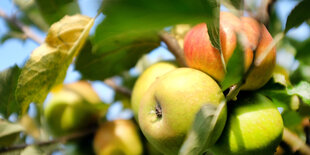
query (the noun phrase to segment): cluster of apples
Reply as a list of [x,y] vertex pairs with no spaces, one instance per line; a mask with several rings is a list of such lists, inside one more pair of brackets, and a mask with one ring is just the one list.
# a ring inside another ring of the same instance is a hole
[[[281,114],[269,99],[262,95],[246,91],[260,89],[271,77],[275,64],[276,51],[273,47],[266,57],[257,65],[252,64],[267,48],[272,43],[272,38],[265,26],[248,17],[237,17],[230,13],[222,12],[220,16],[220,39],[223,57],[217,49],[213,47],[210,41],[206,24],[199,24],[191,29],[184,39],[184,55],[188,67],[179,68],[174,62],[159,62],[146,69],[140,76],[134,85],[131,101],[132,110],[141,130],[151,145],[164,154],[178,154],[181,147],[192,125],[196,114],[204,104],[211,104],[217,106],[226,99],[218,83],[222,82],[225,76],[225,66],[222,57],[227,65],[238,43],[238,34],[244,35],[248,41],[242,44],[245,63],[239,65],[248,73],[241,87],[243,94],[239,95],[237,101],[229,102],[219,117],[213,137],[212,147],[204,149],[215,154],[272,154],[281,140],[283,129],[283,124]],[[50,132],[57,137],[80,131],[92,126],[99,126],[94,138],[94,151],[98,154],[143,154],[142,144],[135,124],[129,120],[118,120],[102,123],[99,120],[102,114],[102,109],[97,107],[101,104],[100,98],[88,83],[81,81],[71,84],[62,85],[53,90],[53,96],[44,110],[44,116]]]
[[[153,65],[146,69],[140,76],[135,84],[131,100],[132,108],[136,119],[139,123],[140,128],[147,139],[157,150],[165,154],[178,154],[181,147],[192,125],[196,114],[203,104],[212,104],[216,106],[226,99],[218,83],[224,79],[225,75],[225,69],[223,65],[220,52],[212,46],[208,34],[207,25],[203,23],[192,28],[187,34],[184,40],[184,53],[187,64],[189,68],[178,68],[174,63],[168,62],[160,62]],[[216,128],[214,145],[209,148],[203,148],[207,151],[210,151],[215,154],[273,154],[282,138],[283,128],[283,123],[281,115],[277,109],[269,99],[262,95],[245,91],[246,94],[239,95],[237,101],[229,102],[228,106],[219,118]],[[272,42],[272,38],[265,26],[259,23],[252,18],[246,17],[237,17],[230,13],[222,12],[220,15],[220,39],[225,63],[227,64],[237,45],[238,39],[238,34],[243,34],[247,39],[246,44],[242,44],[244,55],[245,64],[240,64],[248,73],[244,83],[241,87],[242,90],[255,90],[261,88],[271,77],[275,64],[276,53],[274,47],[259,65],[252,65],[256,58],[263,54],[267,47]]]

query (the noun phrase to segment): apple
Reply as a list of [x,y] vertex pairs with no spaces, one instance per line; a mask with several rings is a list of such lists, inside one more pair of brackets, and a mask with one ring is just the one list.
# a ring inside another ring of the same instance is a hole
[[100,115],[100,111],[96,108],[96,104],[100,104],[101,102],[100,98],[92,88],[90,84],[84,81],[80,81],[75,83],[64,85],[59,86],[53,90],[51,100],[49,101],[44,109],[44,115],[49,131],[55,136],[60,136],[64,135],[81,130],[90,126],[96,123]]
[[[225,64],[227,64],[237,45],[237,34],[240,33],[247,37],[247,43],[243,45],[244,49],[244,65],[245,72],[249,69],[254,60],[252,59],[255,55],[255,59],[261,55],[267,47],[272,42],[272,38],[265,26],[252,18],[248,17],[243,17],[239,18],[232,14],[227,12],[220,12],[220,40]],[[211,76],[219,82],[223,81],[226,73],[225,69],[222,64],[220,52],[216,48],[212,46],[208,33],[207,26],[205,23],[201,23],[191,29],[184,38],[184,53],[186,62],[189,67],[203,71]],[[254,90],[263,86],[271,77],[275,63],[276,52],[274,47],[266,58],[262,62],[260,65],[256,65],[252,67],[248,77],[245,79],[245,83],[241,89],[246,90]]]
[[110,155],[115,154],[134,155],[138,155],[142,154],[143,150],[141,141],[136,127],[132,121],[128,120],[115,120],[111,122],[106,122],[100,125],[99,129],[97,130],[95,134],[93,146],[95,151],[97,155]]
[[[208,75],[198,70],[189,68],[178,68],[164,75],[150,86],[141,101],[139,111],[139,122],[140,128],[147,139],[157,150],[165,154],[177,154],[184,140],[186,135],[191,127],[195,116],[201,107],[203,105],[209,103],[217,106],[224,98],[224,96],[218,84]],[[220,121],[221,123],[216,130],[220,132],[215,137],[219,137],[226,120],[226,108]]]
[[227,123],[221,136],[216,143],[210,150],[217,155],[227,154],[232,155],[247,155],[251,154],[260,155],[274,154],[278,145],[281,142],[283,130],[283,123],[281,115],[278,110],[270,100],[264,96],[259,94],[243,94],[244,97],[239,97],[235,103],[231,103],[232,107],[228,107],[228,112]]
[[131,99],[131,106],[136,120],[138,120],[138,115],[139,107],[141,99],[152,83],[158,78],[164,74],[168,72],[177,68],[177,67],[174,63],[170,62],[159,62],[157,63],[156,63],[147,68],[139,77],[136,82],[133,89]]

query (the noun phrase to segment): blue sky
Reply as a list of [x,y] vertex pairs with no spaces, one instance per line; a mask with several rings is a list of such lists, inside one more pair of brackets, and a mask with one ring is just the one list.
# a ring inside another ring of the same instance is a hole
[[[31,40],[21,41],[17,39],[11,39],[0,45],[0,71],[1,71],[15,64],[22,66],[28,58],[33,49],[34,49],[39,45]],[[278,14],[282,22],[283,28],[288,15],[292,9],[298,2],[294,1],[278,1],[275,6]],[[114,94],[113,90],[112,90],[100,82],[93,82],[94,89],[96,90],[101,98],[104,102],[111,103],[113,99]],[[89,0],[78,0],[80,5],[82,14],[92,17],[96,15],[99,4],[94,2],[99,2],[99,0],[93,1],[89,4]],[[310,33],[310,29],[308,25],[304,23],[299,28],[289,31],[288,35],[295,38],[299,40],[303,40],[309,37]],[[172,56],[164,47],[160,47],[147,56],[153,61],[160,57],[167,59],[173,58]],[[11,0],[0,0],[0,9],[4,11],[9,15],[18,11]],[[112,119],[120,117],[127,117],[131,114],[128,111],[124,113],[119,113],[122,108],[120,103],[116,103],[112,108],[113,112],[109,114],[109,118]],[[74,70],[74,66],[70,66],[64,83],[68,83],[76,81],[80,78],[80,74]],[[292,55],[283,54],[283,51],[278,51],[278,63],[287,63],[292,60]],[[4,23],[4,19],[0,18],[0,36],[4,35],[8,30]],[[43,38],[46,37],[44,33],[32,28],[39,35]],[[96,19],[96,25],[103,19],[103,15]],[[92,33],[95,31],[92,29]]]

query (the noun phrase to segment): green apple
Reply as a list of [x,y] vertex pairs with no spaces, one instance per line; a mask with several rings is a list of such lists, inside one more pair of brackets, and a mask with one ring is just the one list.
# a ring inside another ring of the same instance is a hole
[[133,89],[131,100],[131,104],[134,115],[136,119],[137,121],[138,119],[138,115],[139,107],[141,99],[150,86],[156,79],[164,74],[177,68],[178,67],[174,64],[170,62],[160,62],[156,63],[147,68],[140,76],[136,82]]
[[[209,103],[217,106],[224,98],[224,96],[218,84],[209,76],[201,71],[189,68],[178,68],[164,75],[158,80],[152,84],[141,101],[139,112],[139,124],[143,133],[151,144],[158,150],[165,154],[177,154],[183,142],[188,131],[191,127],[195,116],[201,107],[203,105]],[[226,119],[226,108],[224,114],[224,115],[219,122],[223,122],[217,130],[221,131],[224,127]],[[218,138],[221,132],[218,132]]]
[[254,95],[249,95],[247,94],[245,98],[239,98],[239,100],[230,107],[228,109],[229,114],[228,116],[227,123],[224,129],[223,133],[216,143],[211,149],[212,152],[217,155],[222,155],[226,154],[233,155],[247,155],[251,154],[256,155],[265,155],[274,154],[274,153],[282,138],[283,128],[283,123],[281,115],[277,109],[269,99],[263,96],[258,94]]
[[132,121],[128,120],[116,120],[112,122],[105,122],[104,124],[100,125],[99,129],[96,131],[94,139],[94,149],[97,155],[117,155],[121,154],[128,155],[138,155],[142,154],[143,150],[141,141],[136,127]]
[[82,81],[74,83],[65,85],[58,86],[59,88],[54,89],[52,93],[53,96],[44,109],[44,114],[47,125],[50,132],[55,136],[60,136],[74,132],[88,127],[88,126],[96,123],[99,117],[100,113],[97,108],[95,108],[96,104],[100,104],[101,102],[99,97],[96,93],[92,88],[89,83]]

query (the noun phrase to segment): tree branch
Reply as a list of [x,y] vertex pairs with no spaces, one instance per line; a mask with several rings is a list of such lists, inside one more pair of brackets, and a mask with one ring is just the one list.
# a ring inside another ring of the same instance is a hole
[[74,133],[67,136],[61,137],[57,139],[46,141],[38,142],[31,144],[23,144],[17,145],[10,147],[0,148],[0,154],[3,153],[13,151],[20,150],[32,145],[40,146],[44,146],[59,143],[65,143],[70,140],[81,138],[91,134],[95,132],[97,128],[93,128],[83,131]]
[[159,35],[161,39],[167,46],[167,47],[170,51],[175,57],[178,63],[183,67],[187,66],[185,61],[183,49],[179,46],[178,42],[175,38],[171,36],[166,32],[163,31],[159,33]]
[[291,149],[293,153],[297,152],[301,154],[302,155],[309,155],[310,153],[310,148],[309,146],[305,144],[305,142],[300,139],[297,135],[290,131],[286,128],[284,128],[283,137],[282,141],[290,146]]
[[115,91],[124,95],[130,98],[131,96],[131,90],[127,89],[129,88],[122,87],[116,84],[114,80],[109,78],[110,79],[107,79],[103,81],[104,83]]
[[0,9],[0,17],[1,17],[7,21],[8,22],[14,25],[18,28],[24,33],[26,37],[31,39],[39,44],[42,44],[44,41],[41,37],[37,36],[29,27],[25,25],[14,16],[9,17],[4,11]]

